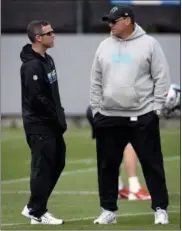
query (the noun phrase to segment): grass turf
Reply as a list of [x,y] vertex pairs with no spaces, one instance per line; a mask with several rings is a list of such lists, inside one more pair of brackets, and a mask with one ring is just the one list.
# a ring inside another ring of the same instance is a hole
[[[1,147],[2,153],[1,157],[2,167],[1,171],[2,183],[1,191],[2,195],[2,206],[1,229],[20,230],[41,230],[46,229],[53,230],[57,229],[72,230],[82,230],[107,229],[111,230],[118,229],[133,230],[146,229],[157,230],[161,229],[176,230],[180,230],[180,130],[176,129],[170,130],[161,130],[162,147],[164,155],[167,183],[170,195],[170,201],[169,212],[170,224],[165,226],[159,226],[153,225],[154,219],[153,211],[150,208],[150,201],[131,201],[119,200],[118,203],[119,208],[117,221],[117,225],[93,225],[93,219],[100,214],[97,186],[95,142],[91,140],[89,129],[71,129],[65,135],[67,147],[66,167],[53,193],[50,198],[48,206],[50,212],[57,216],[65,219],[65,224],[58,226],[33,226],[29,224],[29,220],[21,216],[21,210],[27,202],[29,195],[30,152],[26,143],[24,133],[22,129],[2,129],[2,140]],[[138,172],[142,185],[145,185],[143,176],[139,167]],[[124,170],[122,174],[125,184],[127,184],[127,180]]]

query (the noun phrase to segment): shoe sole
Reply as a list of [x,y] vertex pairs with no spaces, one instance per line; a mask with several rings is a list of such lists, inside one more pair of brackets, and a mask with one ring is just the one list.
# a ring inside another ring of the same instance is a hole
[[102,224],[100,225],[107,224],[105,225],[110,224],[116,224],[117,222],[116,218],[115,220],[111,221],[113,222],[107,223],[99,223],[98,221],[94,221],[94,224]]
[[[31,225],[61,225],[65,223],[64,220],[62,223],[56,224],[50,224],[42,223],[37,221],[33,221],[33,223],[31,219]],[[34,222],[35,222],[35,223],[34,224]]]
[[156,224],[162,225],[169,224],[168,220],[167,222],[156,222],[153,224],[158,225]]
[[33,218],[31,217],[33,216],[25,214],[22,210],[21,214],[25,217],[29,219]]

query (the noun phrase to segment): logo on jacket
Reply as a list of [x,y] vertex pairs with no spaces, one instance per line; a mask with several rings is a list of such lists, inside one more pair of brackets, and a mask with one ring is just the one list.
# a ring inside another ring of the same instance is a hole
[[118,63],[127,64],[131,64],[133,60],[133,58],[131,54],[125,53],[113,53],[112,56],[112,63]]
[[51,84],[57,80],[57,74],[55,69],[51,72],[47,74],[49,75],[47,75],[50,83]]
[[37,75],[33,75],[33,80],[36,80],[34,81],[38,80],[38,76]]

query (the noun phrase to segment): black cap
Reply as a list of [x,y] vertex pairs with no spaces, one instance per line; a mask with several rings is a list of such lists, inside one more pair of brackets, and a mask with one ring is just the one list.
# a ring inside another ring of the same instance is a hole
[[102,17],[103,22],[104,21],[115,20],[121,17],[130,17],[134,22],[134,14],[132,10],[129,6],[123,5],[125,6],[118,5],[120,6],[115,6],[110,10],[109,14]]

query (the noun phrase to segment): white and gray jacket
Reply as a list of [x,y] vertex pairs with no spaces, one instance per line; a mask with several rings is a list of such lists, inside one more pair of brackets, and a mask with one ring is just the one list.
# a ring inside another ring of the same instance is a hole
[[146,33],[139,25],[135,24],[135,30],[127,39],[123,40],[112,35],[101,42],[96,52],[91,72],[90,104],[94,115],[99,112],[107,116],[121,116],[126,117],[142,115],[153,110],[161,110],[167,96],[170,84],[169,69],[166,59],[159,43],[152,37],[146,34]]

